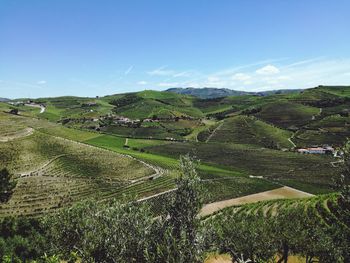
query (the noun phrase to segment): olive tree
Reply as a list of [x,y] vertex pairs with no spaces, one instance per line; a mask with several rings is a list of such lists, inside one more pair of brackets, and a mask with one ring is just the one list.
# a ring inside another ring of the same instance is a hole
[[175,263],[198,262],[201,254],[201,238],[198,231],[200,224],[200,220],[198,216],[203,203],[203,189],[201,185],[200,178],[196,171],[198,163],[188,155],[180,156],[180,166],[179,175],[176,180],[177,190],[170,196],[166,212],[155,221],[153,228],[150,248],[147,252],[148,262],[171,262]]
[[0,203],[7,202],[10,198],[16,185],[16,183],[12,178],[11,174],[9,172],[5,167],[4,169],[0,170]]
[[146,205],[135,203],[123,203],[115,201],[108,204],[99,204],[94,201],[88,201],[83,203],[62,211],[52,217],[46,219],[47,228],[50,230],[48,238],[51,242],[51,252],[54,254],[63,254],[66,258],[70,256],[72,252],[76,252],[85,262],[144,262],[144,253],[149,235],[150,227],[152,223],[152,217],[149,210]]

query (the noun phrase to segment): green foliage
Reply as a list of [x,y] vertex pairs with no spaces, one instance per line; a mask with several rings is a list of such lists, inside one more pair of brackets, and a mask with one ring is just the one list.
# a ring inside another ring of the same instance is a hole
[[119,202],[111,202],[107,204],[98,204],[94,201],[88,201],[71,208],[63,210],[53,217],[46,218],[45,226],[49,231],[48,239],[51,243],[53,253],[61,253],[67,258],[71,257],[71,252],[75,251],[85,262],[143,262],[143,252],[146,248],[147,238],[149,235],[149,228],[152,222],[152,218],[147,207],[134,203],[123,204]]
[[213,135],[209,141],[212,142],[237,143],[242,144],[258,145],[267,148],[277,149],[286,148],[292,148],[293,145],[288,141],[288,138],[291,137],[292,133],[288,131],[284,130],[268,124],[253,117],[243,116],[235,116],[237,117],[228,118],[224,120],[223,125],[218,128]]
[[178,188],[170,202],[167,211],[161,218],[154,219],[146,203],[124,203],[113,201],[106,203],[98,203],[92,200],[64,209],[53,216],[47,216],[44,221],[44,225],[48,232],[46,237],[50,244],[50,254],[61,254],[69,260],[72,252],[76,252],[85,262],[172,262],[176,263],[195,262],[199,259],[200,245],[198,241],[197,230],[200,220],[196,217],[202,205],[200,180],[195,170],[195,163],[187,156],[180,159],[181,172],[177,182]]
[[349,257],[350,223],[348,219],[349,213],[337,200],[336,196],[321,196],[302,200],[284,200],[270,201],[229,208],[206,219],[203,223],[202,230],[206,236],[206,250],[228,252],[236,259],[239,254],[256,262],[270,262],[275,256],[279,258],[278,262],[287,262],[290,255],[297,255],[302,256],[310,263],[317,259],[321,262],[348,262]]
[[333,184],[332,179],[336,177],[340,174],[340,169],[329,164],[335,160],[329,156],[303,155],[292,152],[286,152],[268,149],[263,149],[247,145],[216,143],[172,143],[165,147],[159,146],[148,147],[147,149],[151,154],[164,155],[173,158],[189,153],[193,154],[204,163],[212,165],[221,165],[244,174],[256,176],[262,176],[267,179],[287,185],[294,186],[298,188],[301,186],[300,190],[310,190],[314,193],[331,192]]
[[16,186],[16,181],[14,181],[13,182],[12,177],[6,168],[0,170],[0,203],[8,201],[12,194],[14,189]]
[[8,217],[1,220],[0,225],[0,259],[2,258],[4,261],[9,260],[8,262],[25,262],[26,260],[35,259],[39,258],[44,252],[46,248],[46,242],[44,238],[44,230],[39,220],[22,217],[16,218]]
[[200,183],[200,178],[196,171],[197,164],[187,155],[180,157],[180,176],[176,181],[177,189],[171,202],[171,206],[169,210],[170,222],[174,237],[177,239],[184,239],[182,246],[178,249],[182,250],[183,261],[178,262],[195,262],[198,256],[197,231],[199,224],[199,220],[197,216],[203,204],[203,189]]
[[341,174],[338,183],[337,181],[337,186],[340,191],[340,199],[346,208],[350,211],[350,156],[349,149],[345,148],[344,162],[342,174]]

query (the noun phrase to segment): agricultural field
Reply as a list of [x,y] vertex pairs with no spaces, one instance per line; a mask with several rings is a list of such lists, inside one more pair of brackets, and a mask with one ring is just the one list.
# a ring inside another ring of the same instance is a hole
[[295,103],[278,101],[280,102],[276,102],[264,105],[261,110],[261,111],[254,115],[258,118],[282,128],[293,129],[298,128],[308,123],[312,120],[314,116],[318,115],[320,112],[318,108],[313,107]]
[[286,152],[244,145],[234,144],[210,143],[203,144],[201,143],[173,143],[163,147],[155,146],[146,148],[146,150],[152,153],[176,158],[182,154],[191,154],[199,159],[203,162],[225,166],[245,174],[249,176],[262,177],[277,183],[284,184],[311,193],[320,193],[332,191],[332,178],[338,176],[340,172],[338,168],[331,165],[335,158],[328,156],[304,155],[292,152]]
[[[40,113],[40,108],[0,103],[0,138],[1,166],[6,167],[16,176],[19,183],[6,211],[13,210],[15,214],[39,215],[90,197],[98,196],[102,199],[120,198],[125,194],[144,197],[172,189],[180,155],[189,154],[200,160],[198,171],[207,193],[205,203],[225,200],[276,189],[283,186],[289,186],[299,190],[314,194],[333,192],[333,181],[340,173],[339,161],[331,156],[303,155],[293,152],[293,148],[327,144],[340,149],[347,141],[350,135],[348,130],[349,118],[345,113],[348,108],[347,91],[343,88],[331,89],[323,87],[308,90],[300,93],[277,94],[269,96],[248,95],[210,99],[204,99],[167,92],[149,91],[114,95],[98,98],[64,97],[34,99],[35,104],[45,104],[45,111]],[[158,121],[144,122],[137,127],[109,123],[105,120],[91,121],[111,114],[115,114],[131,118],[152,118],[157,115]],[[314,106],[325,101],[333,105],[320,108]],[[158,172],[165,175],[151,180],[146,179]],[[18,115],[7,113],[14,108],[20,110]],[[12,208],[22,202],[23,206],[17,210]],[[339,105],[338,97],[345,101]],[[52,201],[45,203],[49,195]],[[32,197],[34,206],[29,206]],[[94,129],[100,125],[99,130]]]
[[286,199],[305,198],[310,197],[313,195],[288,187],[282,187],[276,189],[257,193],[240,197],[217,202],[210,203],[205,205],[202,209],[200,213],[202,217],[208,216],[228,207],[236,206],[253,203],[260,202],[268,200],[281,199]]
[[1,143],[0,148],[2,158],[1,165],[7,167],[14,175],[18,182],[12,198],[7,204],[1,207],[1,215],[20,214],[39,214],[55,208],[90,197],[96,196],[103,198],[120,192],[121,188],[130,187],[133,181],[156,173],[152,166],[148,166],[132,158],[58,137],[45,134],[36,131],[33,135],[6,143]]
[[279,149],[284,148],[292,148],[293,145],[287,140],[292,136],[292,132],[287,131],[268,124],[255,118],[251,116],[246,116],[242,115],[225,119],[222,126],[216,130],[214,135],[210,138],[209,142],[235,143],[236,144],[248,144],[260,146],[268,148],[275,148]]

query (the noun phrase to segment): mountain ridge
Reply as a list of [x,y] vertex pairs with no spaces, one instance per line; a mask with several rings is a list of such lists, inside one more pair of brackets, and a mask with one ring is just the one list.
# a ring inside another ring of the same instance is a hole
[[234,96],[251,95],[264,96],[277,94],[281,94],[298,93],[304,90],[302,89],[281,89],[265,91],[257,92],[249,92],[237,90],[233,90],[225,88],[219,88],[209,87],[197,88],[189,87],[185,88],[180,87],[176,88],[170,88],[164,91],[169,92],[171,92],[179,94],[190,95],[204,99],[217,98],[221,97]]

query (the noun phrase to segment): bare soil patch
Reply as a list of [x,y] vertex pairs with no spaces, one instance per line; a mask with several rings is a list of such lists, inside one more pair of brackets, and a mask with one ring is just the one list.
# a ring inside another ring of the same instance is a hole
[[226,200],[212,203],[206,205],[205,204],[200,213],[200,216],[207,216],[227,207],[238,205],[242,205],[244,204],[275,199],[299,198],[310,197],[314,195],[289,187],[285,186],[280,188],[272,190],[259,193],[231,199]]
[[232,263],[232,260],[230,256],[226,254],[221,254],[223,255],[213,255],[207,258],[204,262],[205,263]]

